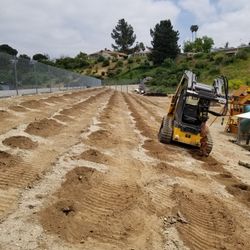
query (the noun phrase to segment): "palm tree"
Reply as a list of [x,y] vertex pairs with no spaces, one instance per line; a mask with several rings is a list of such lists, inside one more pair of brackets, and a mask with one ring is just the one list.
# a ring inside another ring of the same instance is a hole
[[198,25],[192,25],[190,28],[190,29],[192,33],[192,42],[193,40],[193,32],[195,32],[195,40],[196,38],[196,34],[197,36],[196,32],[197,32],[199,28]]

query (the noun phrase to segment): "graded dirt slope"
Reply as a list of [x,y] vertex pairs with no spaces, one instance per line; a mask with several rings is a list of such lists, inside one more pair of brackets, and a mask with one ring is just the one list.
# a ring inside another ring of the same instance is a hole
[[164,145],[158,142],[157,135],[161,120],[166,111],[170,101],[169,97],[147,97],[115,91],[107,88],[97,88],[84,91],[16,98],[12,100],[1,100],[0,105],[3,122],[0,126],[0,212],[1,220],[0,249],[170,249],[250,249],[250,171],[237,165],[237,160],[249,161],[249,153],[236,145],[229,145],[228,138],[224,133],[218,119],[210,129],[214,139],[214,150],[208,158],[199,157],[196,150],[178,145]]

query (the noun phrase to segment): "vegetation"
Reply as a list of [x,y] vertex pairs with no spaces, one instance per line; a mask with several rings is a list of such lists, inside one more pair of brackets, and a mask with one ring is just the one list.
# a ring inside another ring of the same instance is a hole
[[183,47],[184,52],[195,52],[193,53],[202,52],[206,53],[210,52],[212,47],[214,43],[213,39],[209,37],[205,36],[201,37],[203,38],[196,38],[194,42],[189,42],[191,41],[184,42],[184,49]]
[[114,40],[116,45],[112,44],[112,47],[117,51],[125,53],[129,53],[131,47],[134,43],[136,39],[136,35],[134,33],[133,27],[126,22],[125,19],[120,19],[118,22],[118,23],[111,33],[111,36]]
[[15,49],[14,49],[8,45],[7,44],[4,44],[0,45],[0,52],[10,54],[8,55],[16,56],[18,53],[19,52]]
[[156,24],[155,28],[150,30],[150,33],[152,37],[153,41],[151,42],[152,46],[150,60],[152,60],[155,65],[160,65],[167,58],[175,59],[179,53],[180,51],[178,44],[179,35],[179,31],[174,31],[170,20],[164,20],[157,24]]

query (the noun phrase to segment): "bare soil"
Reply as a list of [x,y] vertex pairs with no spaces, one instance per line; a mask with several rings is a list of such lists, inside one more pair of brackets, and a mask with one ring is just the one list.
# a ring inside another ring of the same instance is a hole
[[10,98],[0,100],[0,219],[0,249],[157,249],[201,249],[250,249],[250,170],[237,165],[239,160],[249,162],[250,152],[229,142],[229,138],[218,118],[210,128],[214,143],[214,147],[210,156],[206,158],[199,156],[196,149],[177,144],[164,145],[158,142],[157,136],[162,118],[166,113],[170,101],[169,97],[145,97],[128,93],[123,93],[106,88],[97,88],[72,92]]

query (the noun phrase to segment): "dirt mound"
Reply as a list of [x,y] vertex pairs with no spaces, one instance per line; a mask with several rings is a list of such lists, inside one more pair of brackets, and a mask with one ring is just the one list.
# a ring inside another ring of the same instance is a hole
[[73,121],[73,119],[65,115],[56,115],[52,118],[54,118],[60,121],[64,122],[68,122]]
[[45,104],[41,101],[33,100],[28,101],[22,102],[19,104],[27,108],[34,109],[38,109],[44,107]]
[[174,210],[175,215],[179,210],[187,222],[188,223],[177,223],[176,226],[180,234],[186,245],[190,247],[190,249],[242,249],[243,245],[245,250],[250,248],[249,241],[243,234],[240,235],[237,229],[237,224],[234,219],[229,210],[224,206],[222,202],[213,197],[202,194],[196,193],[192,190],[176,187],[173,193],[173,198],[178,202],[178,206]]
[[118,147],[116,146],[119,144],[119,140],[118,139],[113,137],[111,132],[107,130],[103,129],[101,129],[92,133],[88,136],[88,140],[87,142],[89,145],[101,147],[108,148]]
[[57,202],[40,212],[40,219],[43,226],[47,231],[60,235],[61,238],[73,243],[83,243],[91,238],[100,243],[110,244],[113,247],[107,247],[110,249],[115,246],[122,250],[128,247],[129,239],[133,240],[136,239],[138,234],[143,233],[144,229],[144,220],[145,216],[144,212],[140,210],[140,203],[139,198],[142,194],[138,186],[119,183],[119,181],[112,181],[105,178],[105,174],[86,168],[76,168],[67,174],[67,178],[60,189],[57,194],[58,200]]
[[52,136],[59,133],[60,131],[60,127],[61,129],[63,125],[59,123],[52,119],[48,119],[46,118],[39,121],[30,123],[25,130],[27,133],[44,137],[47,137]]
[[8,118],[9,117],[9,113],[8,112],[4,110],[0,110],[0,119]]
[[168,176],[180,177],[189,178],[198,178],[198,175],[193,172],[187,171],[170,165],[162,162],[162,163],[157,164],[154,168],[158,174],[166,174]]
[[17,164],[18,160],[17,158],[8,153],[4,151],[0,151],[0,168],[7,168],[12,167]]
[[23,107],[18,105],[15,106],[10,106],[9,109],[17,112],[25,112],[28,110]]
[[24,136],[13,136],[8,138],[7,138],[2,142],[3,144],[11,147],[14,148],[19,147],[17,148],[26,149],[33,149],[37,147],[38,143],[33,141],[29,138]]
[[164,160],[169,161],[174,160],[175,155],[173,154],[177,152],[176,151],[175,149],[166,145],[162,144],[156,140],[153,140],[149,139],[145,141],[142,147],[148,151],[146,153],[150,156],[160,160]]
[[83,159],[89,161],[98,163],[103,164],[109,164],[113,162],[112,157],[106,155],[94,149],[90,149],[86,151],[85,151],[76,158],[79,159]]
[[49,103],[53,103],[60,102],[64,100],[63,97],[57,96],[52,96],[44,100],[45,102]]

